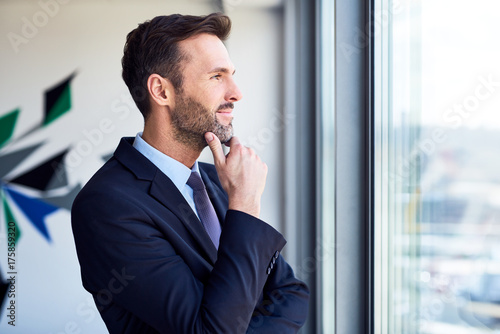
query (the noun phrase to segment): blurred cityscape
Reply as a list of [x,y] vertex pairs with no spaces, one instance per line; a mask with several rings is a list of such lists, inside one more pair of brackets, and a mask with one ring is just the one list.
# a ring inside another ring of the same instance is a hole
[[[409,283],[408,287],[417,293],[418,333],[500,333],[500,229],[497,224],[500,218],[500,130],[459,128],[454,129],[444,129],[443,142],[420,150],[420,160],[418,166],[420,177],[415,188],[419,190],[416,215],[416,229],[402,229],[409,238],[400,238],[411,241],[403,246],[410,257],[409,277],[416,277],[417,284]],[[435,128],[420,128],[419,141],[431,137]]]

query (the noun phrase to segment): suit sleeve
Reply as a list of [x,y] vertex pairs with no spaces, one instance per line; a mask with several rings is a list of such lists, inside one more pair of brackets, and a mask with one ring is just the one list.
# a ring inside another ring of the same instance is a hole
[[273,267],[263,291],[263,299],[255,310],[248,329],[247,333],[271,334],[280,333],[286,334],[291,333],[297,333],[304,323],[306,319],[308,311],[309,291],[306,285],[295,277],[292,269],[280,254],[275,259]]
[[[218,253],[218,259],[205,284],[197,280],[181,257],[177,255],[173,247],[155,225],[155,219],[147,215],[138,203],[125,194],[110,194],[102,192],[91,192],[76,198],[72,211],[72,225],[85,288],[93,294],[104,319],[109,305],[118,303],[124,310],[123,317],[133,315],[161,333],[245,333],[247,329],[255,307],[268,278],[268,265],[276,251],[280,251],[286,242],[280,233],[264,222],[245,213],[231,210],[227,212]],[[125,333],[127,328],[112,328],[108,325],[109,332]]]

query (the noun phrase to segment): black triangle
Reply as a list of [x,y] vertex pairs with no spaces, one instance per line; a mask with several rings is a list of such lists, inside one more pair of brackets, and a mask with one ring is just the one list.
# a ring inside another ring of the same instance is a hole
[[65,89],[69,84],[72,79],[74,78],[75,74],[76,73],[73,73],[66,79],[52,88],[45,92],[45,109],[44,111],[45,115],[45,119],[47,118],[50,112],[62,94]]
[[[69,150],[68,149],[44,162],[33,169],[9,181],[17,184],[24,185],[36,189],[46,191],[51,181],[54,177],[60,177],[61,170],[62,164],[62,160]],[[65,178],[65,172],[64,175]]]

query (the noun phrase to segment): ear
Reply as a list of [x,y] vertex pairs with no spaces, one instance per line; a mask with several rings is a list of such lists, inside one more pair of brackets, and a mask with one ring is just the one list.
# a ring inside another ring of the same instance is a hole
[[148,79],[147,84],[148,91],[151,98],[155,103],[161,106],[167,106],[171,105],[172,101],[173,93],[173,87],[169,80],[166,79],[157,74],[151,74]]

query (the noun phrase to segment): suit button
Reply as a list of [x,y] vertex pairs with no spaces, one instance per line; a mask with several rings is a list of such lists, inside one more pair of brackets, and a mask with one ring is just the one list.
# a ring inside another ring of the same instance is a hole
[[276,257],[273,257],[272,260],[272,265],[274,265],[276,261]]
[[268,276],[271,272],[271,268],[269,266],[267,269],[267,274]]

